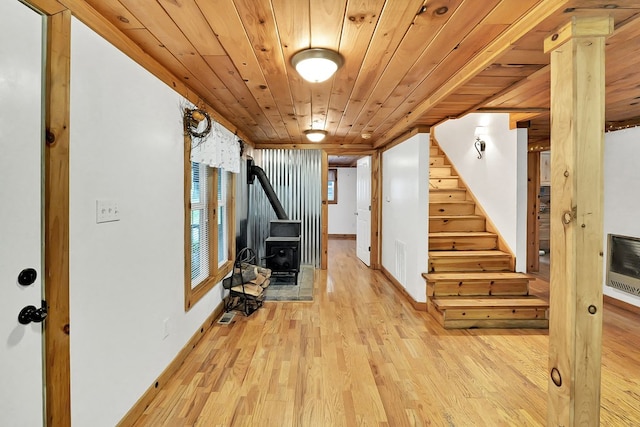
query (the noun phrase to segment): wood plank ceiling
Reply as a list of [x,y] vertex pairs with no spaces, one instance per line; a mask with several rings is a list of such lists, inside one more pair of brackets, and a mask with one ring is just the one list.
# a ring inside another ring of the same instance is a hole
[[[269,0],[85,0],[95,10],[187,84],[256,147],[318,147],[306,141],[303,131],[312,127],[326,129],[330,135],[319,145],[334,153],[354,154],[381,147],[421,126],[428,128],[449,118],[475,111],[505,111],[518,113],[514,120],[539,120],[542,129],[549,110],[549,57],[542,52],[542,40],[575,15],[608,13],[614,16],[617,30],[608,43],[608,67],[607,120],[615,123],[639,118],[640,83],[635,75],[639,65],[640,1],[619,0],[612,4],[593,0]],[[297,51],[312,47],[335,49],[345,57],[345,64],[329,81],[314,84],[304,81],[291,66],[290,59]]]

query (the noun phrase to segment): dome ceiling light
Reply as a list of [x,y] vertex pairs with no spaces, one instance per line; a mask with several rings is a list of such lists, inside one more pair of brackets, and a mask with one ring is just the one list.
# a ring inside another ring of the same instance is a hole
[[321,48],[312,48],[296,53],[291,59],[291,63],[304,80],[315,83],[322,82],[328,79],[343,65],[344,61],[343,57],[337,52],[332,50]]
[[308,140],[315,143],[320,142],[325,138],[327,134],[327,130],[317,129],[309,129],[304,131],[304,133]]

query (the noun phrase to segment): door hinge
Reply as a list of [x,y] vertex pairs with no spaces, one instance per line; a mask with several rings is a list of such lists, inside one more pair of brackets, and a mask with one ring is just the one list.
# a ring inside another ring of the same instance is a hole
[[371,211],[371,205],[369,205],[369,211]]
[[369,253],[371,251],[371,247],[369,245],[368,249]]

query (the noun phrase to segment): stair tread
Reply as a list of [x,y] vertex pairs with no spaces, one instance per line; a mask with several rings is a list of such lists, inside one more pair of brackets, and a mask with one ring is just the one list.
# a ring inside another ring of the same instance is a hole
[[509,279],[530,279],[530,276],[526,274],[517,272],[473,272],[465,273],[451,272],[449,273],[423,273],[422,276],[429,281],[445,281],[443,280],[462,281],[492,280]]
[[454,188],[446,189],[436,188],[430,189],[430,193],[433,192],[441,192],[454,191],[458,191],[462,192],[462,191],[466,192],[466,188],[462,187],[457,187],[459,188]]
[[466,298],[460,297],[441,297],[433,298],[433,304],[440,309],[477,308],[504,307],[533,307],[546,308],[550,305],[548,302],[535,296],[524,297],[502,296],[495,296],[493,297],[478,297]]
[[430,214],[429,219],[453,219],[451,218],[458,219],[475,219],[480,218],[484,219],[485,217],[481,215],[431,215]]
[[453,257],[482,257],[491,256],[510,257],[511,255],[505,252],[497,250],[471,250],[463,251],[465,250],[457,251],[429,251],[428,256],[432,258]]
[[495,233],[484,231],[457,232],[430,232],[428,237],[440,237],[444,238],[457,237],[493,237],[498,235]]
[[462,205],[460,204],[469,205],[475,205],[475,202],[470,200],[448,200],[444,201],[437,201],[430,204],[455,204]]

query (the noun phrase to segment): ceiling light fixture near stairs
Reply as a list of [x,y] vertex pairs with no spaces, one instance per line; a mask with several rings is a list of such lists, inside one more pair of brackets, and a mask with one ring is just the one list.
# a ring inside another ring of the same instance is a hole
[[303,78],[310,82],[317,83],[322,82],[328,79],[343,65],[344,61],[343,57],[337,52],[332,50],[321,48],[312,48],[298,52],[292,57],[291,62],[294,67]]

